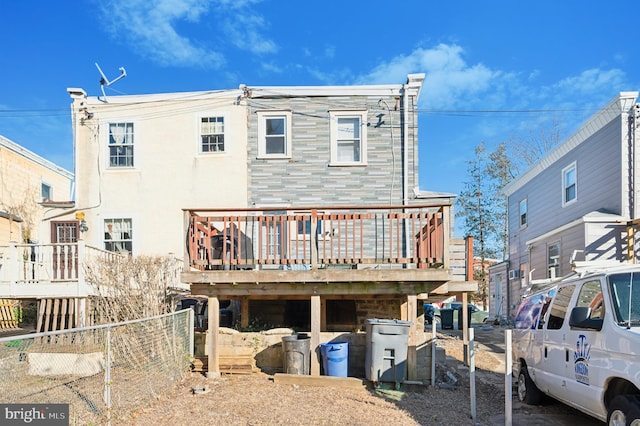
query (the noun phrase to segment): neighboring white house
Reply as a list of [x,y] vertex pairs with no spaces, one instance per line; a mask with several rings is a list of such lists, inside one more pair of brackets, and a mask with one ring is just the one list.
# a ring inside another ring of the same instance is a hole
[[571,272],[571,259],[594,261],[629,261],[627,241],[627,225],[640,217],[640,199],[636,183],[640,177],[640,107],[638,103],[638,92],[622,92],[583,124],[579,130],[531,168],[504,189],[508,198],[509,224],[508,238],[509,254],[507,261],[490,269],[490,295],[494,309],[500,308],[503,316],[513,316],[523,294],[534,280],[563,276]]
[[203,207],[244,207],[247,201],[247,125],[246,108],[237,102],[243,90],[229,90],[126,96],[110,96],[107,101],[100,98],[87,96],[83,89],[67,89],[73,100],[72,107],[77,185],[75,213],[83,214],[87,229],[81,235],[86,244],[108,250],[149,255],[166,255],[172,253],[179,257],[183,255],[186,244],[183,225],[183,209]]

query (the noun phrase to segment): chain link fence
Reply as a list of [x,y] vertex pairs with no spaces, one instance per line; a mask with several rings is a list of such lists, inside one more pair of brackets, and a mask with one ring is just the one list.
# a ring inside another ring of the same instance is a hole
[[0,399],[4,403],[60,403],[69,404],[69,425],[79,425],[124,424],[132,411],[140,408],[184,377],[189,370],[193,352],[193,310],[186,310],[144,319],[77,329],[0,338]]

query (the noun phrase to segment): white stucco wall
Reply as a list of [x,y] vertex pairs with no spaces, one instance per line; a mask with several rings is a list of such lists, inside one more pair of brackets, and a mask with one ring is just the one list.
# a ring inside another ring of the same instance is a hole
[[[73,103],[76,153],[77,193],[76,210],[84,212],[89,230],[82,235],[87,244],[104,248],[104,220],[112,218],[132,218],[133,254],[162,255],[172,253],[180,257],[184,254],[185,239],[182,208],[245,207],[247,190],[247,121],[245,108],[237,105],[238,91],[109,97],[106,103],[98,99],[79,97]],[[134,123],[134,168],[109,167],[109,123],[125,123]],[[225,117],[225,153],[200,153],[200,117],[221,115]]]

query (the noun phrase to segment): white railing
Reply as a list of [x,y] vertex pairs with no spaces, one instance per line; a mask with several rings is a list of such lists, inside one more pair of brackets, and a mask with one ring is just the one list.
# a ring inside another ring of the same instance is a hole
[[[107,251],[94,247],[85,245],[82,240],[75,243],[37,244],[23,244],[11,243],[7,245],[0,245],[0,298],[54,298],[85,297],[92,296],[97,294],[96,288],[85,279],[85,265],[89,263],[94,264],[98,262],[112,263],[117,259],[128,259],[127,255]],[[180,282],[180,273],[183,267],[183,261],[177,258],[173,259],[164,279],[169,283],[169,289],[188,290],[188,286]]]

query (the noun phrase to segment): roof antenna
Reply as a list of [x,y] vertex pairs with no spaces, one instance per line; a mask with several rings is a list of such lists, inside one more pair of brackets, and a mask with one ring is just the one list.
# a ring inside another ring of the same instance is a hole
[[121,74],[113,80],[111,81],[108,80],[103,72],[99,66],[97,62],[95,64],[101,76],[100,85],[101,85],[101,89],[103,96],[103,97],[102,101],[107,102],[104,86],[109,86],[116,82],[117,81],[127,76],[125,68],[120,66],[119,70]]

